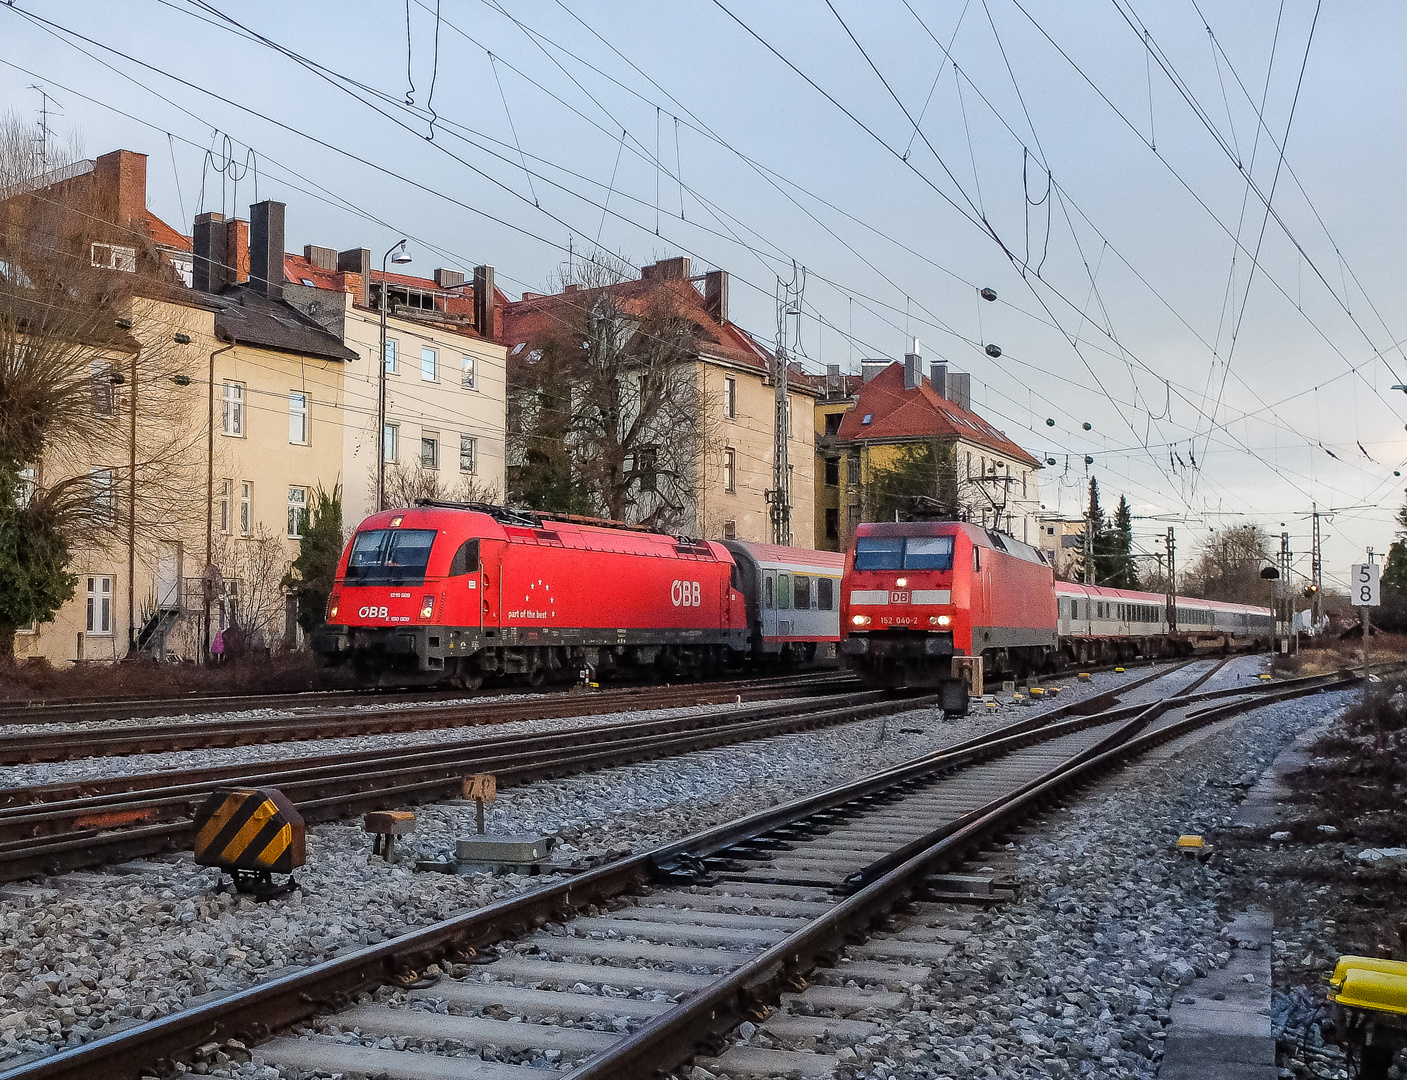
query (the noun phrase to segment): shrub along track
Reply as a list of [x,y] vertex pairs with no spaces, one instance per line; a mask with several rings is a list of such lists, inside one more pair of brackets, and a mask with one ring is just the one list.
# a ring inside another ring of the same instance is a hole
[[[1024,819],[1140,753],[1198,727],[1265,703],[1343,685],[1341,678],[1321,677],[1236,691],[1236,699],[1172,721],[1160,719],[1168,710],[1223,693],[1171,695],[1156,703],[1058,719],[1046,714],[851,783],[727,823],[221,999],[16,1068],[0,1079],[139,1077],[229,1049],[228,1041],[263,1042],[283,1028],[347,1009],[359,994],[393,986],[442,1003],[435,1012],[363,1003],[332,1019],[370,1039],[407,1038],[422,1051],[375,1048],[328,1039],[274,1038],[259,1049],[270,1063],[429,1080],[433,1077],[536,1080],[517,1066],[549,1053],[580,1061],[572,1080],[654,1077],[711,1048],[741,1020],[762,1016],[784,989],[801,989],[816,968],[818,983],[800,996],[819,1008],[868,993],[845,983],[882,986],[923,977],[921,958],[941,953],[941,941],[909,932],[871,937],[895,909],[927,894],[934,874],[949,869]],[[768,1021],[801,1033],[842,1033],[842,1020],[780,1014]],[[834,1063],[823,1056],[771,1051],[764,1071],[783,1072]],[[557,1022],[523,1023],[447,1012],[496,1007],[495,1014]],[[457,976],[437,982],[421,977],[434,964]]]

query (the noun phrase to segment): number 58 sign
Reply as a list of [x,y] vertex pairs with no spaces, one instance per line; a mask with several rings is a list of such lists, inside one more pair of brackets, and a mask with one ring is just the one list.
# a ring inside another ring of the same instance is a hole
[[1354,564],[1351,569],[1351,605],[1358,607],[1375,607],[1380,605],[1380,567],[1375,564]]

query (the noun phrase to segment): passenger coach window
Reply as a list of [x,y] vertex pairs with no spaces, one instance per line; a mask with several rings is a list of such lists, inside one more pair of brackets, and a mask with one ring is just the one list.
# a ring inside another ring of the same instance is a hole
[[764,586],[764,605],[766,609],[774,609],[774,584],[773,580],[770,576],[765,579]]
[[477,538],[463,543],[456,553],[450,567],[449,576],[459,576],[478,571],[480,566],[479,541]]
[[798,575],[793,578],[794,609],[804,611],[810,609],[810,577]]
[[789,574],[778,574],[777,581],[776,600],[778,610],[786,610],[791,608],[791,580]]
[[354,539],[345,578],[347,584],[365,585],[422,585],[433,542],[436,534],[435,530],[389,529],[361,531]]
[[954,538],[950,536],[938,537],[911,537],[907,539],[903,559],[903,568],[915,570],[949,570],[952,566],[954,547]]
[[904,542],[903,538],[861,537],[856,541],[855,569],[860,571],[873,570],[897,570],[901,568]]
[[817,587],[818,609],[824,611],[829,611],[833,609],[833,579],[823,577],[817,579]]

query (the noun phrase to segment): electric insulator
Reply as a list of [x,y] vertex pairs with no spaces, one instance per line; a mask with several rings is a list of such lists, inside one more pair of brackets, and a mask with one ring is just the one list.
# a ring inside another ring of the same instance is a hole
[[1094,462],[1093,456],[1085,455],[1085,465],[1092,465]]
[[994,302],[997,298],[997,292],[989,287],[985,287],[980,290],[980,297],[989,302]]
[[1048,465],[1054,466],[1057,463],[1055,457],[1048,457],[1046,460]]
[[1092,430],[1092,424],[1088,422],[1082,423],[1083,430],[1088,431]]
[[989,344],[984,348],[987,355],[993,358],[999,358],[1002,354],[1002,350],[997,344]]
[[1047,418],[1046,423],[1048,427],[1055,427],[1055,420],[1052,418]]

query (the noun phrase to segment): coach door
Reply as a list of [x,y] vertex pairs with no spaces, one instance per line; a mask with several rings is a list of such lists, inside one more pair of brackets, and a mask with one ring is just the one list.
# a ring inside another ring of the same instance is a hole
[[776,634],[780,637],[790,637],[793,633],[792,592],[792,583],[791,574],[784,572],[777,573],[775,601],[776,600],[777,621]]
[[777,572],[770,570],[763,570],[761,584],[761,622],[762,634],[764,638],[775,637],[777,625]]

